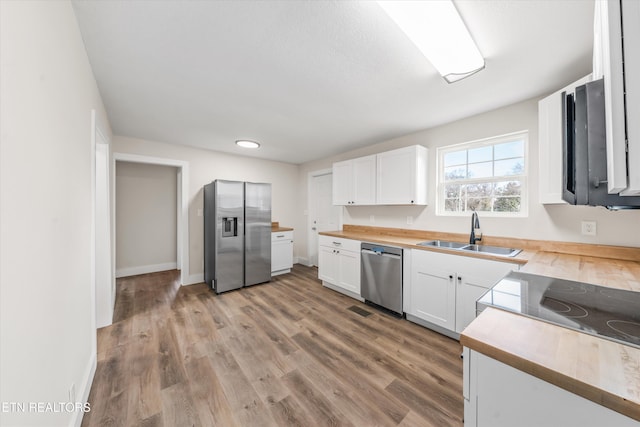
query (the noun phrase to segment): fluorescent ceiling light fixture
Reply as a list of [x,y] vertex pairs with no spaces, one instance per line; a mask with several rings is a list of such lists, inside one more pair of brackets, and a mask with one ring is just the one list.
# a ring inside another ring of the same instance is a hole
[[428,0],[426,1],[377,1],[384,11],[390,16],[427,58],[448,83],[452,83],[476,73],[485,67],[485,61],[451,0]]
[[238,140],[234,142],[239,146],[245,148],[256,149],[260,147],[260,144],[257,142],[249,140]]

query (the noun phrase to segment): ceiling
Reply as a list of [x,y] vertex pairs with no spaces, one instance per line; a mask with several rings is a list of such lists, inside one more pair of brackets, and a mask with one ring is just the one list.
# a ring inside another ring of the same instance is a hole
[[[74,8],[91,63],[114,134],[294,163],[304,163],[435,126],[531,98],[547,94],[591,72],[593,14],[594,0],[455,0],[456,5],[486,60],[486,69],[462,81],[448,85],[426,59],[373,1],[133,1],[73,1]],[[238,139],[258,140],[263,146],[254,152],[239,148],[233,142]]]

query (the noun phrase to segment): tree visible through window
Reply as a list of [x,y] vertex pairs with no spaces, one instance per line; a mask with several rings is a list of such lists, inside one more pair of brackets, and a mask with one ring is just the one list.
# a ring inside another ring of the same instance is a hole
[[439,174],[438,179],[438,210],[440,214],[453,215],[474,210],[481,212],[491,212],[499,216],[521,216],[526,214],[526,164],[527,132],[521,132],[516,134],[512,134],[459,145],[439,148],[438,153]]

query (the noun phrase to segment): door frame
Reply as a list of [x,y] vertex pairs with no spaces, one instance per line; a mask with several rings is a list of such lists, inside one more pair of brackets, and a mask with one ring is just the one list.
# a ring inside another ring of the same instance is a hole
[[[189,284],[189,241],[188,214],[189,162],[181,160],[154,157],[127,153],[113,152],[113,178],[115,181],[115,162],[118,161],[147,164],[176,167],[178,169],[177,174],[178,183],[177,190],[177,211],[178,215],[177,220],[176,240],[177,248],[177,267],[181,272],[181,285]],[[115,207],[115,184],[114,187],[114,209]]]
[[95,280],[94,287],[95,293],[94,298],[95,306],[96,328],[112,325],[116,297],[115,282],[115,249],[112,244],[115,236],[113,227],[114,221],[111,196],[112,190],[110,148],[111,142],[93,110],[92,115],[93,142],[95,163],[94,168],[94,204],[93,227],[92,231],[94,242],[94,258],[93,266]]
[[[307,266],[313,266],[311,258],[311,252],[313,248],[312,244],[313,240],[312,236],[313,232],[312,228],[313,228],[311,207],[314,196],[313,179],[325,175],[333,175],[333,168],[328,168],[309,172],[307,180],[307,213],[308,211],[307,220]],[[340,230],[343,228],[343,209],[340,209],[338,219],[338,225]]]

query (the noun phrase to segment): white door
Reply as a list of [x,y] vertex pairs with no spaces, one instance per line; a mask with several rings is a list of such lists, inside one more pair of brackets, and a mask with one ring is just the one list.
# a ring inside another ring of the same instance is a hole
[[318,233],[324,231],[337,230],[341,228],[341,224],[342,206],[333,206],[333,199],[332,195],[333,185],[333,176],[330,170],[323,173],[311,174],[310,178],[309,193],[309,222],[308,239],[309,243],[308,247],[309,261],[310,265],[318,266]]

